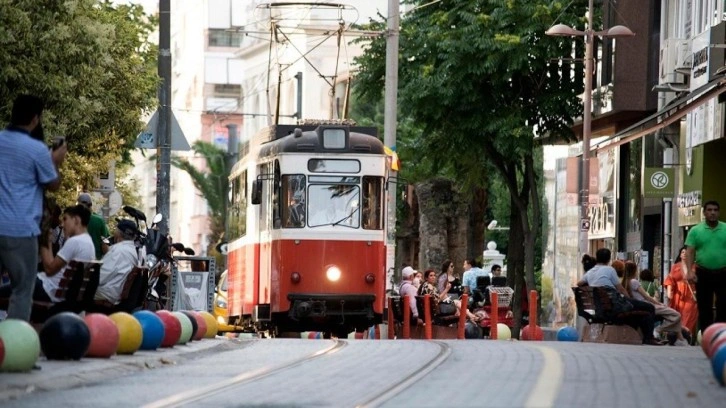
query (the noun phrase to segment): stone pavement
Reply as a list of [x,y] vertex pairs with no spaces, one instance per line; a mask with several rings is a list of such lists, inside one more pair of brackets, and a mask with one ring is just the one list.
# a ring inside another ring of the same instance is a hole
[[[382,405],[393,407],[442,407],[455,406],[488,407],[712,407],[725,406],[726,388],[715,384],[708,361],[699,347],[664,347],[578,343],[472,340],[452,341],[445,341],[451,348],[451,353],[442,364]],[[330,342],[322,340],[267,339],[254,341],[218,338],[162,350],[106,360],[85,359],[79,362],[41,362],[43,370],[29,374],[0,374],[0,405],[11,407],[55,406],[62,407],[139,406],[163,399],[170,395],[197,389],[274,364],[280,364],[328,346]],[[423,367],[441,349],[436,343],[419,340],[352,340],[338,352],[205,398],[202,404],[220,407],[248,405],[283,406],[353,406]],[[11,390],[19,398],[5,399]],[[50,390],[54,392],[25,392]]]
[[41,369],[25,373],[0,373],[0,405],[6,400],[18,398],[36,391],[51,391],[72,388],[102,381],[139,371],[148,370],[175,365],[191,359],[198,358],[208,354],[240,347],[233,344],[239,341],[218,337],[214,339],[206,339],[168,348],[159,349],[155,351],[138,351],[132,355],[121,355],[113,356],[109,359],[85,358],[78,361],[54,361],[48,360],[41,356],[38,362]]

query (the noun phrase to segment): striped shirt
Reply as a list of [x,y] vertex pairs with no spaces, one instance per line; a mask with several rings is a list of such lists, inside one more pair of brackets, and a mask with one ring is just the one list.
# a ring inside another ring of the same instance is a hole
[[0,131],[0,236],[13,237],[28,237],[40,235],[40,223],[42,216],[43,187],[58,178],[48,147],[41,142],[32,138],[22,130],[13,128]]

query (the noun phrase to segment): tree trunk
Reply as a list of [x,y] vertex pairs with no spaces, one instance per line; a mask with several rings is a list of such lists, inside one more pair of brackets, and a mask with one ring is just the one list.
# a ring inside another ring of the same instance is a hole
[[486,226],[486,210],[488,206],[488,197],[486,188],[477,187],[474,190],[470,205],[471,209],[469,217],[471,228],[471,247],[475,253],[473,254],[475,259],[482,256],[485,246],[484,238]]
[[519,338],[519,334],[521,329],[522,309],[522,305],[523,301],[522,297],[524,281],[524,271],[525,245],[517,245],[516,242],[524,242],[521,213],[511,198],[511,205],[509,239],[510,244],[507,253],[507,284],[514,289],[512,304],[512,308],[514,315],[514,328],[512,334],[512,338]]

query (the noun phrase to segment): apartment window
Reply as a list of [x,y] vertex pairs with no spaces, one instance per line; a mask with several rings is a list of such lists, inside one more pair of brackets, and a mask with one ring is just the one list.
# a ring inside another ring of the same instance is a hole
[[213,47],[228,47],[239,48],[241,44],[243,38],[243,34],[237,32],[229,31],[222,29],[209,29],[208,34],[208,46]]
[[214,95],[218,96],[239,97],[241,96],[241,85],[235,84],[214,84]]

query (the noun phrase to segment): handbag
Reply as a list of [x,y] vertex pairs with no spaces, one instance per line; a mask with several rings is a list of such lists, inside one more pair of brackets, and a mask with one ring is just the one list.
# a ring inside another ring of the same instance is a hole
[[446,316],[453,315],[455,314],[457,310],[456,306],[452,303],[448,303],[440,302],[439,305],[439,315],[442,316]]
[[602,287],[593,287],[593,297],[596,309],[595,311],[598,316],[608,319],[613,319],[619,317],[621,314],[629,312],[633,310],[633,304],[624,296],[614,288],[604,286]]

